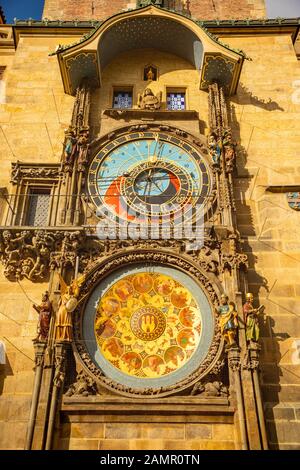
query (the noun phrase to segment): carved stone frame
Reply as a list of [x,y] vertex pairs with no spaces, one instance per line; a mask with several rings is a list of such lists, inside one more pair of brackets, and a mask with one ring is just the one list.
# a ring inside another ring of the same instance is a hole
[[142,249],[134,250],[130,249],[125,251],[121,250],[98,263],[87,275],[86,279],[81,289],[81,298],[86,298],[86,302],[81,302],[73,314],[74,316],[74,337],[73,348],[76,359],[81,363],[86,372],[94,378],[99,385],[113,392],[129,397],[139,397],[150,396],[161,397],[179,393],[186,389],[191,387],[211,371],[221,356],[223,349],[223,342],[219,328],[218,323],[215,318],[214,335],[213,340],[207,355],[204,360],[195,371],[176,384],[164,387],[139,389],[125,386],[104,375],[100,368],[92,361],[84,344],[84,339],[82,333],[82,322],[87,299],[95,287],[111,273],[123,266],[134,265],[142,263],[154,263],[172,267],[182,271],[191,276],[193,279],[205,293],[214,313],[218,303],[218,298],[222,290],[221,285],[218,281],[212,282],[196,263],[184,255],[171,253],[162,249],[155,250],[147,249]]

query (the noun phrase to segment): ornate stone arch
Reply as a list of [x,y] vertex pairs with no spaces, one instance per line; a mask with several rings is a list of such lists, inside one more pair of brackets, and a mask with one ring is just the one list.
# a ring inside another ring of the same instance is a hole
[[[134,397],[154,396],[161,397],[178,393],[190,388],[198,381],[210,373],[220,359],[223,349],[223,342],[215,316],[215,312],[222,289],[221,285],[216,276],[209,276],[191,259],[187,256],[164,249],[127,249],[121,250],[100,261],[88,272],[83,286],[81,290],[81,301],[74,314],[74,338],[73,347],[76,359],[82,364],[85,371],[97,381],[99,385],[111,391],[125,396]],[[175,268],[191,277],[204,292],[209,302],[214,320],[213,338],[205,358],[191,373],[185,376],[177,383],[167,386],[140,388],[130,387],[120,383],[105,374],[93,360],[88,351],[83,334],[83,321],[86,303],[93,290],[109,275],[115,272],[122,266],[132,266],[143,263],[154,263]]]
[[147,48],[151,47],[178,55],[189,61],[200,73],[200,89],[207,90],[209,85],[217,81],[229,95],[235,93],[245,55],[240,51],[236,51],[223,44],[215,37],[209,34],[195,21],[180,14],[150,5],[142,8],[114,15],[103,22],[98,28],[87,35],[78,43],[68,46],[58,46],[56,53],[58,57],[63,82],[66,93],[74,95],[78,86],[82,83],[82,79],[89,79],[91,86],[101,87],[101,79],[102,69],[121,52],[143,47]]

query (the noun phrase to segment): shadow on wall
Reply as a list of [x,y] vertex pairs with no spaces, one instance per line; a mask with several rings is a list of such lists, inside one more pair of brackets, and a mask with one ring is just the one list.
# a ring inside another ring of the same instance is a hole
[[254,95],[251,90],[250,90],[240,82],[237,92],[237,96],[232,98],[232,102],[239,104],[248,105],[252,105],[263,109],[269,111],[273,111],[278,110],[284,112],[285,110],[275,101],[273,101],[270,97],[267,101]]

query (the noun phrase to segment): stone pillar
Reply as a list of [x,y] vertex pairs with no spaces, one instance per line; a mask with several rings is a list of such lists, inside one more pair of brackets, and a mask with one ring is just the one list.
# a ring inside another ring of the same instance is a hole
[[32,445],[34,431],[36,418],[39,399],[42,378],[44,361],[44,356],[47,342],[34,341],[35,359],[35,375],[31,406],[29,419],[28,423],[26,441],[25,446],[25,450],[30,450]]
[[243,394],[242,390],[240,372],[241,367],[240,354],[240,350],[237,348],[233,348],[228,351],[228,361],[230,373],[230,386],[235,390],[236,397],[238,416],[239,427],[241,443],[241,450],[248,450],[247,432],[245,415],[244,406]]
[[265,422],[263,405],[259,380],[259,355],[260,347],[257,343],[257,345],[248,347],[248,353],[247,360],[244,367],[250,371],[252,376],[255,399],[257,409],[259,429],[260,430],[261,446],[263,450],[268,450],[268,441]]
[[47,434],[45,450],[51,450],[52,447],[53,437],[57,412],[57,407],[59,395],[60,390],[63,385],[65,376],[65,361],[67,352],[69,348],[70,342],[57,342],[55,345],[55,366],[53,384],[52,394],[50,408]]

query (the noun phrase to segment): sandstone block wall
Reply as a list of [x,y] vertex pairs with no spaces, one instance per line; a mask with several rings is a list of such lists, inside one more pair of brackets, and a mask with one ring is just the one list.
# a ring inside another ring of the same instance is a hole
[[236,140],[240,142],[238,162],[239,169],[236,181],[237,215],[240,232],[245,241],[250,263],[248,276],[250,289],[259,301],[266,306],[265,314],[261,319],[261,376],[270,446],[275,449],[299,449],[300,423],[299,419],[300,397],[300,249],[299,235],[300,213],[289,208],[286,194],[290,185],[300,185],[299,147],[300,143],[299,117],[300,103],[296,81],[300,79],[300,67],[289,35],[271,35],[262,37],[229,38],[223,39],[233,46],[239,45],[252,58],[251,62],[246,61],[241,77],[237,96],[232,99],[232,122]]

